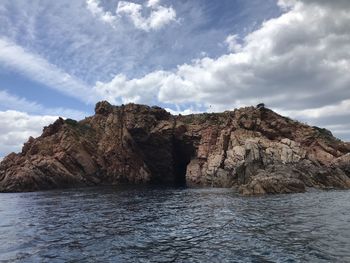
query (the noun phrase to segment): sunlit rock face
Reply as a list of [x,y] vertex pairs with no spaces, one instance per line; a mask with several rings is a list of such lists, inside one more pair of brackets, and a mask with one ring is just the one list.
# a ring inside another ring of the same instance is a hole
[[264,107],[248,107],[222,113],[207,113],[182,116],[174,116],[159,107],[151,107],[134,104],[114,106],[105,101],[97,103],[94,115],[81,121],[59,119],[51,125],[45,128],[41,136],[35,139],[31,137],[24,146],[21,153],[8,155],[0,165],[0,192],[30,191],[79,186],[130,184],[151,184],[226,187],[235,187],[244,195],[303,192],[309,187],[324,188],[350,188],[350,145],[335,138],[327,130],[309,126],[279,115]]

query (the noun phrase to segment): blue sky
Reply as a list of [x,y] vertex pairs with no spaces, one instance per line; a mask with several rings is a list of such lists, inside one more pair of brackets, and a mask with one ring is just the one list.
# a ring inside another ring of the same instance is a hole
[[199,0],[136,0],[132,1],[102,0],[49,1],[1,0],[0,8],[0,157],[12,151],[18,151],[29,135],[38,136],[43,126],[60,116],[80,119],[93,113],[94,104],[100,100],[106,99],[115,104],[131,102],[162,106],[174,112],[188,113],[206,111],[220,111],[263,102],[278,112],[309,123],[329,128],[340,138],[350,140],[350,125],[348,121],[350,105],[349,51],[350,35],[350,2],[345,0],[332,1],[318,0],[223,0],[219,1]]

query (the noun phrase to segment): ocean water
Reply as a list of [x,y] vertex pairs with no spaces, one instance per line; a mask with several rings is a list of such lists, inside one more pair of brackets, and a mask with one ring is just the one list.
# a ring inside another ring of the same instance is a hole
[[350,191],[316,191],[300,194],[253,197],[241,197],[229,189],[205,189],[130,187],[104,187],[96,188],[60,190],[30,193],[0,194],[0,262],[350,262]]

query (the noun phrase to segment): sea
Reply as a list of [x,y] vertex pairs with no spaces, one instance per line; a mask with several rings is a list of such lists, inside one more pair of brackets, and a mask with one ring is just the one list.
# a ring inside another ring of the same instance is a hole
[[296,194],[243,197],[231,189],[209,188],[181,188],[118,186],[46,191],[27,193],[0,193],[0,262],[167,262],[350,262],[350,191],[311,191]]

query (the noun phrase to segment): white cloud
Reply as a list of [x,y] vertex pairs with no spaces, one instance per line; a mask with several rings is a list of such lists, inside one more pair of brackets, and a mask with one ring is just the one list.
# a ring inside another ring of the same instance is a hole
[[5,108],[10,110],[23,111],[28,113],[44,115],[48,115],[61,116],[65,118],[81,119],[85,117],[87,114],[83,112],[77,110],[64,108],[48,108],[36,102],[30,101],[24,98],[19,97],[11,94],[5,90],[0,90],[0,104],[1,108]]
[[97,17],[102,20],[102,21],[111,25],[114,27],[116,26],[117,18],[116,16],[112,15],[112,13],[107,11],[108,12],[104,11],[102,7],[100,7],[100,1],[98,0],[88,0],[86,1],[87,9],[96,17]]
[[35,137],[41,134],[43,127],[53,122],[57,119],[57,116],[45,116],[29,115],[26,113],[15,111],[7,110],[9,111],[0,111],[0,157],[11,152],[16,152],[20,151],[23,144],[25,142],[28,140],[29,136]]
[[[106,96],[117,101],[125,99],[146,103],[152,98],[157,98],[160,103],[185,104],[197,104],[217,110],[228,109],[238,106],[256,104],[262,101],[270,107],[292,112],[294,117],[304,114],[315,123],[320,116],[335,114],[342,110],[348,110],[348,101],[350,97],[350,26],[350,1],[341,1],[341,4],[331,5],[322,0],[306,1],[280,0],[279,5],[287,10],[279,17],[264,22],[259,29],[249,34],[242,40],[242,44],[237,44],[237,36],[229,36],[226,41],[234,52],[214,59],[206,57],[196,60],[192,63],[180,65],[175,71],[160,71],[154,72],[137,79],[128,79],[124,76],[119,75],[110,82],[105,83],[99,82],[95,88],[102,97]],[[125,10],[129,9],[138,14],[140,7],[125,4]]]
[[299,3],[298,2],[297,0],[278,0],[278,5],[283,8],[286,9],[291,8]]
[[147,2],[147,6],[150,7],[154,7],[159,5],[160,0],[150,0]]
[[332,105],[328,105],[317,108],[301,110],[291,111],[285,111],[285,114],[294,116],[298,118],[302,118],[315,119],[323,117],[327,117],[344,116],[348,115],[350,112],[350,99],[348,99]]
[[234,34],[235,35],[230,35],[226,38],[225,43],[228,47],[228,50],[232,52],[237,52],[241,51],[243,45],[239,44],[238,39],[239,38],[238,35]]
[[12,152],[19,152],[24,142],[31,136],[35,137],[41,134],[43,127],[55,121],[59,116],[66,118],[80,119],[84,118],[87,114],[77,110],[62,108],[47,108],[35,102],[29,101],[27,99],[12,95],[6,91],[0,89],[0,102],[1,108],[6,108],[6,111],[0,111],[0,157]]
[[49,62],[41,56],[30,52],[9,40],[0,38],[0,60],[1,66],[15,71],[26,76],[31,79],[43,84],[50,88],[57,90],[65,94],[86,102],[94,99],[89,96],[91,94],[87,85]]
[[324,125],[323,127],[331,131],[334,135],[344,139],[345,140],[349,142],[350,142],[350,136],[349,132],[350,128],[350,124],[344,123],[345,124],[329,125]]
[[[118,1],[112,1],[100,0],[100,7],[119,18],[114,28],[91,13],[87,8],[86,0],[35,1],[35,3],[21,0],[2,0],[0,5],[4,10],[0,10],[0,35],[6,37],[26,50],[41,56],[64,71],[90,85],[99,80],[105,82],[118,73],[123,73],[129,76],[140,76],[149,72],[163,68],[169,69],[188,61],[201,51],[209,51],[217,48],[216,41],[225,38],[225,30],[220,27],[208,30],[202,27],[207,23],[208,16],[205,6],[197,1],[161,1],[157,4],[167,7],[171,5],[179,17],[159,31],[152,30],[148,33],[135,28],[129,18],[124,15],[121,17],[115,14]],[[136,3],[143,3],[143,15],[147,19],[152,9],[147,6],[148,2],[144,0],[127,0]]]
[[202,113],[202,112],[195,109],[194,108],[193,106],[189,108],[183,110],[182,111],[178,105],[176,108],[176,110],[170,108],[166,108],[164,109],[174,115],[186,115]]
[[173,21],[176,21],[176,14],[175,10],[171,7],[166,7],[159,4],[159,1],[153,0],[148,1],[146,6],[151,9],[150,13],[148,17],[145,17],[141,14],[145,7],[142,5],[126,1],[119,1],[116,12],[118,15],[122,16],[124,15],[130,18],[136,28],[144,30],[144,31],[157,30],[163,27]]
[[[171,6],[167,7],[160,5],[160,0],[149,0],[143,5],[127,1],[119,1],[116,10],[116,15],[114,15],[110,12],[103,9],[99,0],[86,0],[87,9],[92,13],[92,15],[98,18],[104,22],[109,24],[115,28],[118,28],[118,26],[121,22],[121,18],[125,16],[130,19],[134,26],[138,29],[146,31],[157,30],[162,28],[171,22],[176,20],[176,14],[175,10]],[[142,13],[149,12],[148,17],[145,17]]]
[[[110,98],[117,97],[133,97],[136,90],[141,90],[145,88],[162,102],[169,103],[201,103],[207,105],[211,104],[226,107],[256,103],[262,101],[272,106],[288,109],[304,109],[322,107],[329,104],[330,96],[334,103],[340,102],[345,96],[350,97],[349,83],[350,55],[347,51],[350,47],[350,30],[347,26],[350,22],[350,15],[340,10],[321,6],[298,3],[291,10],[277,18],[265,22],[261,28],[246,36],[241,47],[236,47],[236,52],[213,59],[206,57],[195,61],[191,64],[180,65],[175,72],[156,71],[137,79],[128,79],[123,75],[119,75],[110,82],[106,83],[99,82],[95,89],[99,91],[101,95],[108,94]],[[228,36],[228,42],[235,41],[236,36]],[[148,87],[150,77],[153,81],[153,88]],[[142,93],[137,93],[142,95],[136,101],[143,102]]]
[[133,79],[131,80],[127,79],[125,75],[121,74],[114,77],[111,81],[107,83],[97,82],[94,88],[94,92],[96,93],[98,98],[105,99],[115,104],[122,103],[126,103],[130,102],[151,104],[157,102],[157,98],[155,97],[166,74],[165,72],[160,71],[158,72],[151,73],[140,79]]

